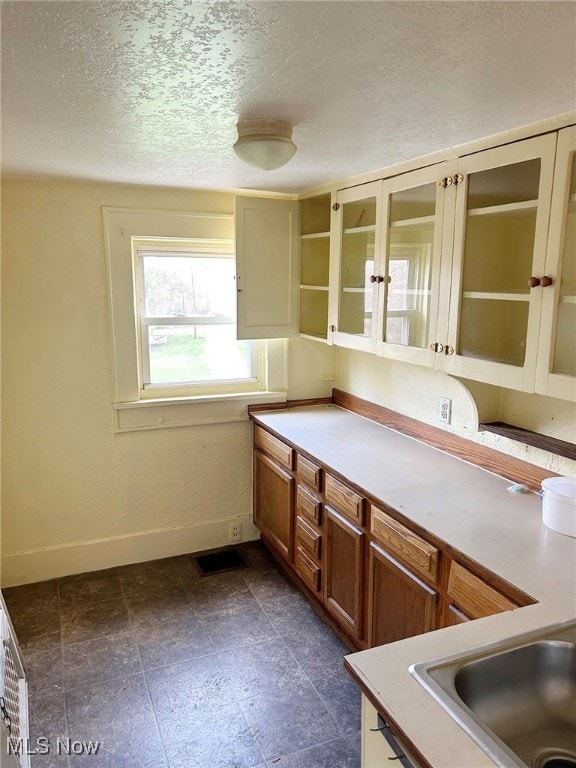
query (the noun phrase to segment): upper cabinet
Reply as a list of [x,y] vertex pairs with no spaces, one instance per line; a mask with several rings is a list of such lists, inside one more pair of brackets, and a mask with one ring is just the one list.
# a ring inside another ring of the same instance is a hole
[[444,371],[449,374],[502,387],[575,401],[576,395],[576,126],[486,150],[403,174],[295,201],[249,197],[236,199],[236,236],[238,271],[238,338],[288,337],[298,332],[304,337]]
[[536,386],[536,392],[563,399],[574,400],[576,395],[576,127],[570,127],[559,132],[545,273],[553,282],[542,290],[542,314]]
[[330,319],[333,343],[364,351],[376,352],[375,334],[377,318],[379,312],[380,282],[379,273],[383,271],[381,260],[382,214],[382,182],[377,181],[360,186],[338,191],[334,208],[334,255],[330,281],[332,295],[337,299],[332,302]]
[[547,281],[544,273],[553,176],[556,135],[550,134],[461,158],[452,188],[455,192],[454,236],[450,294],[448,338],[437,339],[443,347],[446,372],[479,381],[530,392],[534,392],[542,297]]
[[437,182],[445,164],[415,171],[389,180],[373,182],[338,192],[335,209],[333,292],[337,297],[333,311],[334,343],[349,347],[420,364],[434,365],[435,354],[431,347],[440,332],[437,326],[445,194]]
[[504,387],[574,399],[576,362],[576,268],[573,256],[576,243],[576,133],[572,127],[561,132],[555,168],[556,134],[550,134],[481,152],[412,172],[338,191],[333,216],[333,258],[330,321],[334,344],[433,367],[451,374]]
[[300,267],[299,304],[299,327],[300,335],[326,341],[328,337],[328,308],[329,286],[330,242],[331,196],[330,193],[300,200]]
[[443,238],[444,213],[447,200],[445,191],[439,182],[441,174],[446,175],[447,163],[415,171],[383,182],[383,222],[382,265],[376,279],[381,295],[377,325],[377,354],[432,367],[435,363],[436,340],[446,334],[445,315],[439,313],[441,279],[441,267],[444,260],[450,257],[448,238]]
[[298,282],[298,260],[299,210],[297,201],[286,199],[273,199],[254,197],[235,197],[235,240],[237,271],[237,326],[239,339],[285,338],[297,333]]

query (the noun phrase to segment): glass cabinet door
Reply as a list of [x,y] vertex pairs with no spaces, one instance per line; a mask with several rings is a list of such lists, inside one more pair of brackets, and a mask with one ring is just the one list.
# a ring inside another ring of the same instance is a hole
[[550,222],[548,255],[545,270],[546,284],[543,291],[542,322],[536,391],[550,396],[571,400],[576,400],[576,128],[572,127],[559,132],[554,189]]
[[373,346],[373,331],[377,310],[378,287],[384,280],[383,275],[378,274],[379,266],[381,190],[382,182],[375,182],[339,192],[337,198],[340,229],[338,284],[338,318],[335,342],[348,347],[372,351]]
[[537,349],[541,295],[539,280],[543,275],[545,249],[550,203],[555,137],[545,136],[467,157],[459,165],[454,249],[453,294],[451,302],[448,352],[446,367],[449,371],[490,383],[522,389],[533,388]]
[[433,365],[435,352],[430,347],[435,345],[439,282],[439,269],[442,232],[442,223],[445,195],[438,183],[446,164],[416,171],[384,182],[383,204],[385,271],[384,292],[384,309],[380,319],[378,353],[392,358]]

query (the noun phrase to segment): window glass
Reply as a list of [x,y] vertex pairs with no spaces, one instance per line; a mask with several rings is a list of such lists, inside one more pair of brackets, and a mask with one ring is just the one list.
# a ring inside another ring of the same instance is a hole
[[234,381],[248,381],[256,378],[256,345],[250,341],[237,341],[236,336],[236,299],[234,258],[227,254],[170,253],[138,251],[138,262],[140,274],[140,332],[143,385],[147,387],[164,385],[220,383]]

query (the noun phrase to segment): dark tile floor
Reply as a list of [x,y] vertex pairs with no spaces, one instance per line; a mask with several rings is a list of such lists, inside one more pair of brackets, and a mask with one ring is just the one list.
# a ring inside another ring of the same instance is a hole
[[[32,757],[33,768],[252,768],[358,768],[360,761],[360,693],[343,668],[342,658],[349,651],[282,572],[259,542],[239,546],[248,568],[201,578],[187,555],[7,589],[3,592],[23,651],[29,679],[32,749],[41,735],[50,741],[51,753]],[[102,742],[97,755],[77,754],[87,740]]]

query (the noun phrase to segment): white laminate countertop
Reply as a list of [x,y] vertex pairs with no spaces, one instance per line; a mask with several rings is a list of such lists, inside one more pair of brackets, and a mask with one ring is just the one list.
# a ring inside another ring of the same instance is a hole
[[389,717],[396,722],[411,742],[434,768],[481,768],[495,765],[408,671],[410,665],[495,642],[576,617],[576,539],[549,530],[542,522],[540,497],[535,493],[513,494],[507,491],[510,481],[339,407],[328,405],[253,413],[254,420],[295,445],[432,534],[535,598],[537,604],[353,654],[347,658],[355,673]]

